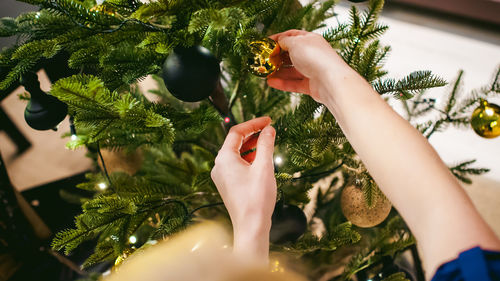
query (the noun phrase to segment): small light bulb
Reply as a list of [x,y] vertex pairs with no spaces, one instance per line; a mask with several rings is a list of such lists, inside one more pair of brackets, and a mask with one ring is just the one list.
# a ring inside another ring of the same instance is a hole
[[274,160],[275,164],[280,165],[283,163],[283,160],[281,156],[276,156]]
[[494,112],[491,108],[487,108],[486,110],[485,108],[485,114],[488,116],[493,116]]
[[225,117],[224,120],[225,123],[229,123],[230,122],[230,118],[229,117]]
[[76,141],[78,138],[76,134],[72,134],[71,136],[71,140],[74,141]]
[[103,182],[102,182],[98,184],[99,189],[104,190],[107,188],[107,184]]
[[129,241],[131,244],[135,244],[137,242],[137,238],[133,235],[129,237]]

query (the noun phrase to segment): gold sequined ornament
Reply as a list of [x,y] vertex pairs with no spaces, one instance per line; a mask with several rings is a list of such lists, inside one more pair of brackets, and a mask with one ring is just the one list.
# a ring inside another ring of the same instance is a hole
[[389,200],[384,197],[378,198],[371,208],[367,205],[362,189],[354,185],[350,185],[343,189],[341,195],[341,210],[345,217],[353,224],[359,227],[369,228],[378,225],[386,219],[390,212],[392,206]]
[[484,138],[494,138],[500,136],[500,108],[498,105],[490,103],[488,101],[481,99],[480,106],[475,109],[471,117],[471,125],[475,132],[480,136]]
[[266,77],[279,69],[283,63],[279,55],[281,50],[279,44],[275,41],[269,38],[264,38],[259,40],[253,41],[249,44],[250,50],[251,55],[248,60],[248,64],[250,72],[255,75],[261,77]]
[[118,268],[124,261],[125,260],[137,250],[133,247],[131,248],[127,248],[123,251],[121,255],[116,258],[114,265],[112,269],[114,271],[118,269]]

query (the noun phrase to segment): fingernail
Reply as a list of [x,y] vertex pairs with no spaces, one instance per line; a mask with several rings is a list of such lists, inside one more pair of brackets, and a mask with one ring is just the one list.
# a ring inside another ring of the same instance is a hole
[[268,135],[273,136],[275,135],[275,131],[273,127],[269,125],[270,126],[266,126],[261,132],[261,134],[265,134]]

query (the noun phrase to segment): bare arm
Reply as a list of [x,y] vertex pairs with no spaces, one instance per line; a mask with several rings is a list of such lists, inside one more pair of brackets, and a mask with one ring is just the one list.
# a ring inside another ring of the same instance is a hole
[[379,186],[403,217],[416,237],[423,253],[427,275],[433,274],[439,265],[456,257],[460,251],[476,246],[488,249],[500,249],[500,243],[498,239],[480,216],[470,200],[454,177],[425,138],[405,120],[398,115],[373,89],[368,83],[344,62],[321,36],[297,30],[274,35],[281,47],[289,52],[294,68],[281,71],[270,77],[268,81],[269,85],[279,89],[309,94],[316,100],[326,105],[335,117],[348,139]]
[[[266,265],[268,260],[269,248],[269,234],[271,226],[271,218],[274,208],[277,190],[273,166],[273,159],[275,132],[274,128],[268,125],[272,122],[269,117],[261,117],[242,123],[231,128],[222,147],[217,156],[211,175],[223,200],[232,221],[234,235],[233,250],[236,254],[243,255],[248,259]],[[239,150],[245,138],[259,131],[261,132],[257,143],[257,154],[254,162],[250,164],[241,158]]]

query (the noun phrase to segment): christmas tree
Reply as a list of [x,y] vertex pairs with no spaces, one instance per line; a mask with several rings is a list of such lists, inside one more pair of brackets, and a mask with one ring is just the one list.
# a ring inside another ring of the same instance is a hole
[[[64,58],[49,94],[65,104],[75,126],[68,148],[87,147],[97,163],[95,172],[87,175],[88,180],[77,187],[94,192],[95,197],[83,199],[82,213],[75,218],[75,226],[57,234],[52,243],[53,248],[69,253],[88,239],[98,241],[94,252],[85,263],[85,268],[104,261],[113,261],[152,240],[160,240],[182,230],[199,219],[228,218],[210,175],[214,160],[230,126],[259,116],[271,116],[277,132],[275,166],[279,194],[272,225],[285,225],[286,232],[272,230],[272,250],[299,257],[308,268],[307,275],[315,280],[342,266],[344,273],[336,277],[345,280],[408,249],[415,241],[405,224],[378,188],[327,109],[309,97],[285,93],[267,86],[265,79],[253,75],[257,44],[272,44],[263,38],[290,29],[323,30],[322,35],[350,66],[363,76],[383,97],[400,101],[408,118],[428,138],[448,125],[470,126],[472,109],[480,104],[480,99],[500,91],[497,72],[492,85],[467,96],[460,95],[461,73],[444,97],[445,103],[439,105],[426,96],[425,90],[446,85],[445,81],[429,71],[415,71],[398,80],[388,77],[382,65],[391,48],[382,45],[378,39],[388,27],[377,22],[384,0],[371,0],[362,10],[352,5],[349,22],[326,28],[323,21],[335,16],[334,7],[337,1],[312,1],[304,6],[295,0],[161,0],[142,3],[135,0],[107,0],[101,3],[91,0],[20,0],[40,7],[39,11],[22,14],[15,19],[3,18],[0,23],[0,36],[19,36],[17,44],[2,51],[0,58],[1,75],[0,88],[5,89],[21,80],[32,97],[31,108],[35,102],[36,83],[31,72],[38,66],[51,67],[55,58]],[[466,161],[449,168],[462,182],[470,182],[468,175],[485,173],[488,169],[472,168],[473,161]],[[153,75],[158,87],[149,93],[156,96],[154,103],[143,94],[137,84],[148,75]],[[132,162],[125,172],[113,172],[109,164],[112,154],[118,154]],[[65,106],[46,107],[47,115],[58,116]],[[405,280],[405,275],[392,272],[391,280]],[[302,210],[307,204],[313,210],[306,220]],[[425,118],[439,110],[439,118]],[[28,120],[39,118],[28,110]],[[54,126],[44,122],[46,129]]]

